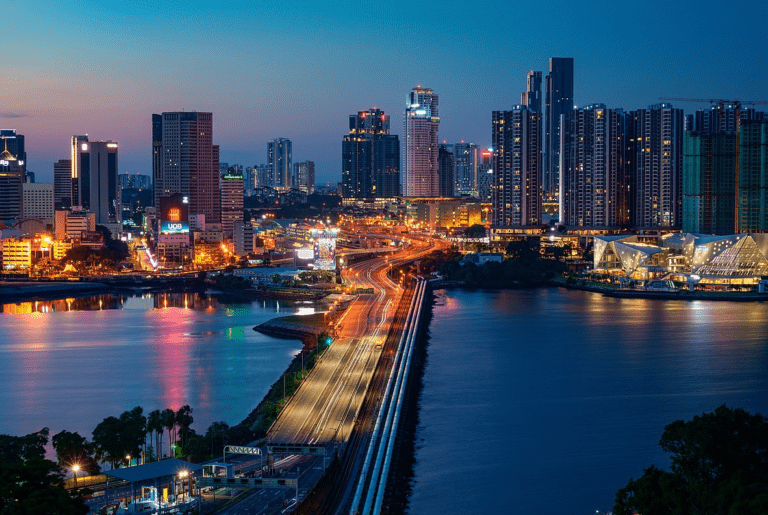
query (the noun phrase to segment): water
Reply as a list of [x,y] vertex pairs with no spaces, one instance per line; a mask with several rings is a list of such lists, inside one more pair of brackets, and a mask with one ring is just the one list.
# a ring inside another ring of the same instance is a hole
[[410,501],[410,514],[450,514],[483,513],[538,514],[550,513],[591,514],[612,509],[616,490],[654,463],[664,468],[670,462],[657,445],[665,424],[709,411],[724,403],[768,416],[768,303],[693,302],[606,298],[598,294],[554,289],[524,291],[478,292],[455,290],[437,292],[416,439],[415,483]]
[[52,435],[63,429],[75,431],[89,438],[94,427],[106,417],[115,416],[138,405],[148,411],[187,404],[193,408],[194,429],[204,433],[211,422],[222,420],[231,425],[239,423],[259,402],[301,348],[300,342],[267,337],[252,330],[254,326],[272,318],[312,309],[270,301],[236,303],[220,298],[190,294],[159,294],[139,296],[104,295],[85,298],[1,305],[0,321],[0,433],[22,435],[49,426]]

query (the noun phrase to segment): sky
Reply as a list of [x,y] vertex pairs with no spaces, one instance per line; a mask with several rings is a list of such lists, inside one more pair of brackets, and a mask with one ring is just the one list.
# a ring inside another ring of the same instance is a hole
[[[659,97],[675,97],[768,100],[768,3],[742,1],[730,12],[723,4],[697,1],[592,2],[444,1],[440,2],[356,1],[269,1],[193,2],[158,0],[78,1],[19,0],[3,8],[0,72],[0,129],[14,129],[25,135],[29,170],[35,172],[38,182],[52,182],[54,161],[68,157],[70,135],[87,134],[93,139],[119,141],[119,172],[151,175],[151,113],[182,110],[214,112],[214,143],[221,145],[221,161],[249,166],[266,162],[267,141],[281,136],[293,140],[293,161],[314,160],[317,183],[338,182],[341,176],[341,139],[348,130],[348,115],[376,106],[391,115],[392,133],[401,134],[406,95],[416,84],[434,89],[440,96],[440,141],[490,144],[491,111],[508,109],[519,103],[528,70],[547,71],[549,57],[574,57],[576,106],[598,103],[627,110],[659,103]],[[676,104],[690,112],[706,104]]]

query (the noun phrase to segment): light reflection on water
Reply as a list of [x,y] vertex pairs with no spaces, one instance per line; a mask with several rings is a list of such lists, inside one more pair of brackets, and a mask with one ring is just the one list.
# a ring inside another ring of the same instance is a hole
[[254,332],[251,328],[276,316],[294,313],[294,305],[263,300],[236,304],[227,299],[186,293],[136,295],[110,295],[7,304],[0,307],[0,404],[0,433],[21,435],[48,426],[53,433],[65,429],[89,436],[95,425],[107,416],[117,416],[123,411],[140,404],[147,411],[168,407],[175,409],[186,403],[193,407],[196,431],[204,431],[211,422],[221,419],[231,424],[239,423],[261,399],[301,347],[300,342],[274,339]]
[[592,514],[612,509],[615,491],[653,462],[662,467],[669,463],[657,444],[665,424],[713,409],[723,403],[768,415],[768,302],[753,303],[616,299],[586,292],[544,289],[495,292],[439,291],[434,311],[419,417],[415,474],[410,513],[551,513]]

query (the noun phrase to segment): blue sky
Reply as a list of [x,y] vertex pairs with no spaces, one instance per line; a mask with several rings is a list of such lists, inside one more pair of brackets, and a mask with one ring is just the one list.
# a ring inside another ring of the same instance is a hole
[[[52,162],[67,156],[69,135],[87,133],[93,138],[119,141],[121,172],[151,174],[151,113],[184,109],[214,112],[214,141],[221,145],[222,160],[248,166],[266,161],[266,141],[280,136],[293,139],[294,160],[315,160],[318,183],[340,180],[341,144],[349,114],[377,105],[391,115],[393,132],[400,134],[406,93],[417,84],[433,88],[440,96],[440,140],[489,144],[491,112],[517,104],[529,69],[546,71],[548,56],[574,56],[576,105],[599,102],[629,110],[657,103],[660,96],[768,100],[768,20],[766,3],[742,2],[729,14],[722,4],[702,2],[437,2],[433,3],[349,1],[323,2],[229,2],[211,3],[156,1],[101,2],[21,1],[5,7],[0,78],[0,128],[14,128],[26,135],[29,167],[42,181],[52,181]],[[702,105],[680,105],[690,112]]]

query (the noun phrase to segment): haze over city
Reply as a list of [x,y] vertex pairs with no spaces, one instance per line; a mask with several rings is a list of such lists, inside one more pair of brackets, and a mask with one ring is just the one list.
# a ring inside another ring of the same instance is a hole
[[[315,160],[318,183],[340,181],[340,143],[350,115],[376,105],[392,116],[392,132],[400,135],[406,94],[418,83],[440,94],[440,140],[490,144],[490,112],[519,103],[528,69],[545,71],[549,56],[575,57],[574,104],[603,103],[612,108],[636,109],[657,103],[660,96],[764,99],[768,82],[765,6],[746,3],[726,22],[705,5],[695,2],[650,2],[627,5],[605,2],[556,4],[443,2],[426,7],[404,2],[337,2],[219,3],[149,1],[80,3],[20,1],[4,11],[6,51],[0,70],[0,124],[27,135],[28,167],[42,181],[52,181],[54,161],[67,157],[70,135],[87,133],[94,138],[121,142],[121,172],[151,174],[151,113],[176,110],[207,111],[214,113],[214,141],[221,146],[221,161],[251,166],[266,161],[266,141],[285,136],[294,142],[294,161]],[[678,105],[689,111],[706,105]]]

